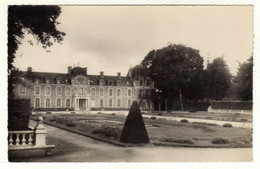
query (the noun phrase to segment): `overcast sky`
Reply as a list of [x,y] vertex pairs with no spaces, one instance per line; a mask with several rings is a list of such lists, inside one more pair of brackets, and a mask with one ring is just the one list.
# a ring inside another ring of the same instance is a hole
[[107,75],[115,75],[120,71],[125,76],[129,68],[139,64],[149,51],[167,46],[168,43],[183,44],[199,50],[201,55],[206,62],[208,57],[210,62],[217,57],[223,56],[227,63],[233,75],[237,73],[238,62],[244,62],[250,57],[253,52],[253,10],[251,6],[147,6],[61,6],[62,12],[58,20],[62,23],[57,28],[66,33],[66,36],[62,44],[55,44],[50,48],[51,52],[47,52],[39,45],[30,46],[26,41],[33,38],[28,36],[25,38],[16,55],[15,66],[25,71],[30,65],[34,71],[51,72],[67,72],[67,66],[74,66],[88,67],[89,74],[98,74],[101,70]]

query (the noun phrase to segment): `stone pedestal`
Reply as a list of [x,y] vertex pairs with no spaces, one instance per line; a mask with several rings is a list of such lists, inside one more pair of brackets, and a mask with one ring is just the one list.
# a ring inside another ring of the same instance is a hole
[[46,145],[46,133],[47,133],[45,129],[45,128],[42,123],[43,119],[42,117],[38,117],[37,120],[37,124],[34,129],[35,131],[35,146],[42,146]]

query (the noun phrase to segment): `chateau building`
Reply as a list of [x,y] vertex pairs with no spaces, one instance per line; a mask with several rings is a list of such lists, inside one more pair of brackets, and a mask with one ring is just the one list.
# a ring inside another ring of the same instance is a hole
[[138,101],[141,110],[153,110],[154,104],[151,98],[154,90],[154,82],[150,79],[146,70],[140,64],[134,67],[129,69],[127,76],[123,77],[119,71],[116,76],[107,76],[102,72],[98,75],[89,75],[87,72],[87,68],[77,67],[68,67],[67,73],[54,73],[34,72],[30,66],[26,71],[21,72],[21,76],[22,82],[15,87],[15,93],[18,98],[31,99],[31,106],[36,110],[79,110],[83,111],[94,110],[125,110],[129,108],[133,101]]

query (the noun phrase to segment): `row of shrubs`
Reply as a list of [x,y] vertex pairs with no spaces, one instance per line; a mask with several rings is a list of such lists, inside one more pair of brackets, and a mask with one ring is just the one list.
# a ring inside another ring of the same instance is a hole
[[[194,144],[194,142],[192,140],[188,139],[176,139],[169,138],[161,140],[164,142],[170,142],[182,144]],[[230,140],[226,138],[220,137],[216,137],[218,138],[214,138],[211,142],[213,144],[229,144],[230,142]]]
[[127,108],[91,108],[92,111],[129,111],[129,109]]
[[37,111],[74,111],[74,108],[35,108],[32,110]]
[[104,125],[100,127],[101,128],[95,129],[92,131],[92,134],[98,134],[102,135],[106,137],[111,137],[117,140],[120,139],[121,134],[122,130],[122,128],[118,126],[108,126]]
[[253,105],[252,101],[245,101],[233,102],[235,101],[231,102],[233,101],[229,102],[225,102],[217,101],[216,102],[212,102],[211,104],[211,108],[216,109],[225,109],[240,110],[252,110],[252,103]]

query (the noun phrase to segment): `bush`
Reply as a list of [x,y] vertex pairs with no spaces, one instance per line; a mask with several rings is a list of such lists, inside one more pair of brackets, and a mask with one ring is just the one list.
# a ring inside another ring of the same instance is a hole
[[161,141],[166,142],[172,142],[182,144],[194,144],[192,140],[188,139],[176,139],[168,138]]
[[230,142],[227,138],[219,137],[220,138],[216,138],[211,141],[212,144],[229,144]]
[[158,118],[153,116],[149,119],[151,119],[154,120]]
[[239,116],[241,114],[239,113],[235,113],[235,115]]
[[223,124],[223,127],[233,127],[232,124],[228,123]]
[[206,117],[206,119],[212,119],[212,117]]
[[229,102],[224,102],[218,101],[220,102],[215,101],[217,102],[212,102],[212,105],[211,105],[213,109],[225,109],[240,110],[252,110],[252,101],[245,101],[233,102],[235,101],[231,102],[233,101]]
[[112,137],[116,139],[119,139],[121,135],[122,129],[120,127],[116,126],[101,126],[101,128],[93,130],[92,133],[93,134],[98,134],[108,137]]
[[47,112],[45,113],[47,114],[51,114],[53,113],[49,111]]
[[73,108],[34,108],[34,111],[46,111],[44,112],[51,111],[68,111],[66,110],[72,111],[75,109]]
[[159,113],[156,115],[158,115],[162,116],[163,114],[164,113]]
[[67,125],[69,127],[73,127],[77,126],[77,124],[72,122],[68,122]]
[[240,119],[241,122],[245,122],[249,120],[246,119]]
[[116,113],[111,113],[111,115],[116,115]]
[[76,114],[76,112],[71,112],[71,114]]
[[102,114],[102,112],[97,112],[97,114]]
[[31,114],[30,100],[28,99],[9,99],[8,102],[8,129],[9,131],[20,130],[28,130],[29,122],[29,118]]
[[190,122],[186,119],[183,119],[179,122],[183,123],[187,123]]

